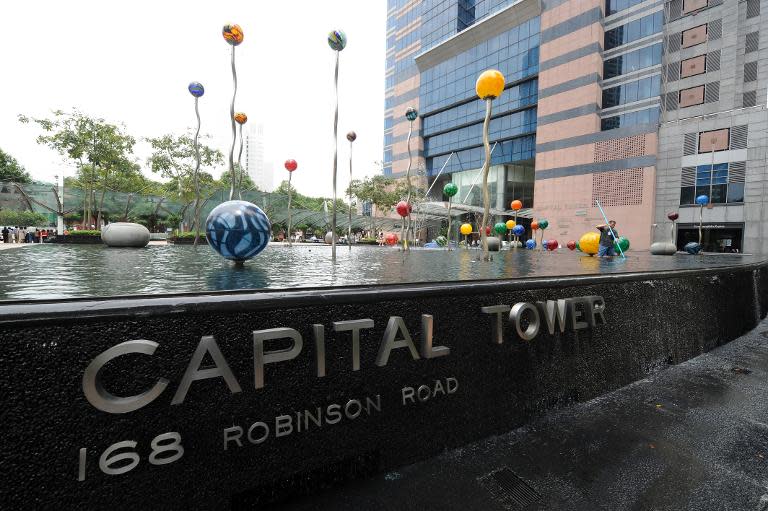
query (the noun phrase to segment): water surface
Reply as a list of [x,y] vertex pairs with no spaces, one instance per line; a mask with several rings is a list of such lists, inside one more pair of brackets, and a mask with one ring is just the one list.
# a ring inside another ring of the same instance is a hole
[[50,244],[27,246],[0,252],[0,300],[25,300],[124,295],[152,295],[189,292],[203,292],[245,289],[281,289],[418,282],[467,281],[487,279],[596,274],[643,271],[666,271],[678,269],[751,263],[759,259],[742,255],[653,256],[646,252],[628,252],[626,260],[590,257],[563,249],[552,252],[517,250],[495,253],[493,262],[482,262],[480,250],[457,249],[453,251],[417,249],[405,254],[396,248],[372,246],[337,247],[337,264],[332,264],[330,247],[322,245],[285,245],[274,243],[240,269],[220,257],[209,246],[156,245],[142,249],[114,248],[98,245],[63,245]]

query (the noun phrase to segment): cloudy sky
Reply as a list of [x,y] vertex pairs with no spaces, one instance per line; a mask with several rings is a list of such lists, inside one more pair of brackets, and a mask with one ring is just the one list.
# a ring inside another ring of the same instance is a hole
[[[74,174],[74,167],[63,164],[60,155],[35,143],[37,128],[18,124],[16,115],[48,116],[51,110],[78,108],[87,114],[126,124],[128,132],[138,138],[183,132],[195,124],[193,100],[187,91],[189,81],[201,81],[207,90],[200,102],[203,131],[212,135],[212,144],[226,153],[229,147],[229,104],[232,92],[229,47],[220,35],[223,23],[237,23],[244,29],[245,41],[237,48],[238,92],[235,110],[247,112],[250,123],[264,123],[267,137],[266,158],[275,162],[275,183],[284,176],[282,161],[292,157],[300,163],[292,183],[304,194],[329,196],[331,192],[334,52],[327,46],[326,35],[332,28],[344,29],[350,42],[341,55],[339,86],[340,190],[346,187],[348,144],[344,136],[352,128],[359,134],[354,149],[356,175],[375,175],[382,156],[382,145],[386,0],[300,0],[260,1],[136,0],[128,2],[38,0],[26,2],[3,2],[0,8],[0,148],[16,157],[36,179],[49,180],[58,173]],[[136,152],[142,166],[148,154],[147,144],[139,144]]]

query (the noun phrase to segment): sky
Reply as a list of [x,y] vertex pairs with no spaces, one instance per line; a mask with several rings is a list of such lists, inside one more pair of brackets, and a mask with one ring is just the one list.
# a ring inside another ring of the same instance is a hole
[[[291,157],[299,163],[291,182],[302,194],[330,197],[332,189],[334,87],[333,78],[335,53],[326,45],[327,32],[339,28],[347,34],[348,45],[340,54],[339,99],[339,165],[338,190],[344,190],[348,181],[349,144],[345,136],[350,129],[358,133],[354,148],[354,178],[380,173],[383,145],[384,77],[386,0],[294,0],[264,1],[136,0],[129,2],[39,0],[26,2],[1,2],[0,16],[0,148],[14,156],[36,180],[52,181],[54,175],[74,175],[75,167],[53,151],[34,142],[40,131],[34,124],[20,125],[17,114],[47,118],[53,110],[76,108],[89,115],[125,125],[128,132],[138,139],[170,133],[180,134],[196,125],[193,99],[186,89],[190,81],[201,81],[206,91],[200,102],[202,132],[212,136],[208,143],[227,155],[230,143],[229,105],[233,89],[229,47],[220,34],[225,23],[238,23],[244,31],[244,41],[236,50],[238,89],[235,109],[248,114],[248,124],[264,123],[266,140],[264,159],[274,161],[275,186],[288,176],[282,162]],[[145,174],[152,176],[145,161],[150,151],[147,142],[140,142],[134,150]],[[214,170],[217,177],[225,167]]]

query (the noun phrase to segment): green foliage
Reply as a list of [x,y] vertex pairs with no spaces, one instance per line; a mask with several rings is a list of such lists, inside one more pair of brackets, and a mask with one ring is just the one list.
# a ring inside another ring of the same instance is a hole
[[[326,203],[330,213],[332,206],[332,200],[320,197],[311,197],[301,194],[291,185],[290,189],[292,194],[291,203],[292,208],[309,210],[314,211],[323,211]],[[287,196],[288,192],[288,181],[284,179],[273,193]],[[342,199],[337,199],[337,212],[348,212],[349,207]]]
[[31,180],[29,175],[24,168],[14,157],[0,149],[0,181],[10,181],[20,183],[29,183]]
[[70,236],[101,236],[101,231],[99,230],[72,230],[68,231]]
[[27,211],[22,211],[2,210],[0,213],[0,225],[17,226],[21,226],[25,227],[30,226],[35,226],[39,227],[48,225],[49,221],[48,217],[40,213]]
[[[195,232],[192,231],[186,232],[173,231],[173,237],[176,238],[187,238],[191,239],[195,237]],[[205,232],[200,232],[199,234],[201,238],[205,238]]]
[[[160,137],[148,139],[153,151],[147,162],[153,173],[158,173],[169,181],[165,186],[165,193],[169,195],[175,193],[187,202],[195,199],[195,180],[196,158],[193,136],[187,134],[179,136],[167,134]],[[199,148],[201,164],[199,175],[201,190],[213,186],[214,181],[210,173],[205,171],[223,163],[223,154],[199,141]]]

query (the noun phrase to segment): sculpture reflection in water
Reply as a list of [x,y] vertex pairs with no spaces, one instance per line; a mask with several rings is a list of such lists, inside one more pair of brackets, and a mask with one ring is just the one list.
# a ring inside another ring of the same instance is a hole
[[235,62],[235,48],[243,42],[244,34],[240,26],[235,24],[230,24],[223,27],[222,34],[226,42],[231,45],[231,65],[233,80],[233,94],[230,106],[230,117],[232,140],[228,157],[229,174],[231,182],[229,199],[212,210],[206,221],[206,232],[210,246],[216,250],[222,257],[233,261],[238,265],[260,253],[268,244],[271,238],[271,224],[266,214],[258,207],[250,202],[234,199],[237,193],[239,197],[238,177],[236,173],[233,159],[237,133],[235,123],[243,124],[246,119],[244,114],[235,115],[235,102],[237,90],[237,76]]

